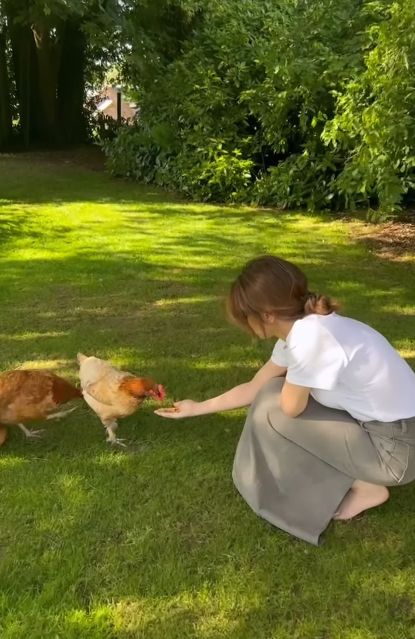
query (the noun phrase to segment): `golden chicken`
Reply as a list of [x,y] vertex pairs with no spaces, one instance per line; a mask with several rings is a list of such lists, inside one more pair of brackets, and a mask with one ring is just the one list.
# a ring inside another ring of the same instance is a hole
[[24,425],[28,422],[40,420],[47,420],[64,417],[77,407],[64,410],[58,410],[66,403],[74,399],[83,397],[81,391],[69,382],[62,378],[50,372],[34,370],[12,370],[0,374],[0,446],[7,437],[7,430],[4,426],[17,425],[27,437],[38,437],[43,430],[30,430]]
[[117,438],[115,433],[118,427],[117,419],[129,416],[134,413],[145,399],[151,398],[161,402],[165,396],[165,391],[162,385],[156,383],[153,379],[146,377],[138,377],[128,372],[122,371],[114,367],[108,362],[93,356],[89,357],[78,352],[79,372],[82,391],[85,400],[88,404],[99,417],[107,432],[107,442],[124,446],[123,440]]

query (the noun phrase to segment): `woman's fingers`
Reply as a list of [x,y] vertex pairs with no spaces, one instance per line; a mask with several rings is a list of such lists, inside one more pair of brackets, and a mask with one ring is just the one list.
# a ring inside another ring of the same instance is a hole
[[173,418],[177,418],[181,417],[180,413],[180,409],[176,407],[167,407],[163,408],[155,409],[154,413],[160,416],[164,417]]
[[195,413],[194,409],[197,404],[192,400],[181,400],[183,401],[174,402],[172,407],[165,407],[157,409],[154,411],[157,415],[168,418],[177,419],[191,416]]
[[164,408],[158,408],[154,411],[157,415],[161,415],[165,413],[171,414],[172,413],[178,413],[179,411],[179,409],[174,407],[175,406],[167,406]]

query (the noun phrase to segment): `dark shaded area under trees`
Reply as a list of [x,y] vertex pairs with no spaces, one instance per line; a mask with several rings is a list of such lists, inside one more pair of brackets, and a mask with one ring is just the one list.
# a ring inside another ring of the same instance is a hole
[[71,145],[87,142],[88,136],[88,116],[85,105],[87,83],[93,72],[96,57],[101,55],[104,61],[108,53],[102,49],[100,41],[105,38],[105,31],[110,28],[116,14],[116,3],[93,0],[75,0],[65,4],[59,0],[0,0],[0,148],[41,146],[48,147]]

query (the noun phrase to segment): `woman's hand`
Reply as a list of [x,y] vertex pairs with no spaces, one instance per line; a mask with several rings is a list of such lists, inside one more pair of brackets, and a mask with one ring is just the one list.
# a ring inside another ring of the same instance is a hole
[[157,415],[168,418],[173,419],[179,419],[194,416],[198,414],[197,411],[198,402],[188,399],[187,400],[179,401],[174,403],[173,407],[160,408],[154,411]]

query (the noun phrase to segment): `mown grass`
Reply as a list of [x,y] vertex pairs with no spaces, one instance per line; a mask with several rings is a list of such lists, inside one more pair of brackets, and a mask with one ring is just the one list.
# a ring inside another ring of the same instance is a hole
[[[47,424],[44,439],[28,443],[17,430],[0,452],[0,636],[4,639],[215,639],[221,637],[236,639],[404,639],[415,637],[415,583],[414,486],[393,489],[391,502],[350,524],[332,524],[320,549],[294,539],[257,519],[237,494],[231,482],[232,459],[244,418],[244,410],[175,423],[155,417],[149,404],[120,426],[120,436],[130,441],[127,451],[108,448],[100,421],[84,405],[64,421]],[[151,188],[115,181],[99,172],[27,158],[0,158],[0,366],[2,370],[19,366],[47,367],[76,380],[76,351],[98,354],[130,370],[151,374],[168,388],[169,399],[209,397],[248,378],[270,356],[271,343],[255,343],[226,323],[222,301],[230,282],[246,259],[270,251],[297,262],[309,275],[312,288],[330,293],[343,301],[344,312],[375,326],[414,364],[415,358],[415,278],[413,256],[396,263],[380,259],[350,237],[348,222],[322,216],[189,204]]]

